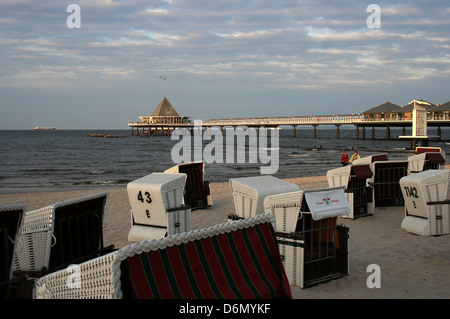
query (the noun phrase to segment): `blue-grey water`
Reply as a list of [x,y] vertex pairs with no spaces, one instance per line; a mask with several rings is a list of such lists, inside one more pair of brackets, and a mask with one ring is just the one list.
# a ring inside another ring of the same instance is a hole
[[[180,140],[172,140],[170,136],[146,137],[132,136],[130,130],[65,130],[45,131],[23,130],[0,130],[0,193],[55,191],[96,188],[124,187],[129,182],[153,172],[161,172],[175,165],[171,155],[174,145],[180,146]],[[340,128],[340,138],[336,139],[336,129],[332,127],[317,128],[317,138],[313,137],[312,127],[304,128],[297,127],[297,137],[293,137],[292,128],[284,128],[279,131],[279,168],[275,176],[284,178],[325,175],[328,170],[340,166],[340,156],[345,149],[351,155],[353,149],[357,149],[362,157],[378,153],[387,153],[390,160],[404,159],[411,155],[410,142],[398,139],[402,129],[391,129],[391,140],[385,140],[385,128],[377,128],[375,141],[371,137],[371,129],[366,131],[366,139],[356,139],[355,127]],[[235,177],[254,176],[260,174],[260,167],[270,165],[259,162],[250,164],[247,155],[245,163],[206,163],[205,179],[211,182],[223,182]],[[442,129],[442,140],[430,139],[429,146],[441,146],[447,153],[450,148],[450,129]],[[121,136],[117,138],[89,137],[85,135],[97,133]],[[428,135],[435,135],[435,129],[429,128]],[[203,150],[212,141],[204,140]]]

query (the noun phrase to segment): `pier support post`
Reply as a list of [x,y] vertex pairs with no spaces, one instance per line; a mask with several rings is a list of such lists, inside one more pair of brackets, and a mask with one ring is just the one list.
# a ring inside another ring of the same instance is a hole
[[390,128],[388,124],[386,127],[386,138],[384,139],[389,140],[390,138]]
[[340,131],[339,130],[340,124],[336,124],[336,138],[339,139],[340,137]]
[[375,127],[372,127],[372,140],[375,140]]
[[314,127],[313,132],[313,137],[316,138],[317,136],[317,132],[316,131],[317,125],[313,125],[313,129]]
[[358,139],[359,139],[359,127],[360,126],[356,125],[356,134],[355,138]]
[[404,126],[402,129],[402,136],[406,136],[406,129]]
[[296,137],[296,125],[292,125],[293,129],[293,137]]
[[365,139],[365,126],[363,126],[362,129],[362,139]]

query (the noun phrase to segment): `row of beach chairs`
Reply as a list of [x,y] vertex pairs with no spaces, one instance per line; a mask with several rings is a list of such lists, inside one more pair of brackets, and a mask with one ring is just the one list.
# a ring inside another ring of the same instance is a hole
[[400,228],[417,235],[428,236],[450,234],[450,171],[444,169],[445,159],[445,152],[439,147],[418,147],[415,154],[404,160],[389,161],[386,154],[379,154],[365,157],[355,161],[353,165],[335,169],[328,171],[327,175],[329,186],[344,186],[347,199],[351,207],[351,214],[342,217],[355,219],[359,217],[373,215],[375,207],[398,206],[405,206],[405,215]]
[[[340,190],[340,205],[338,214],[327,211],[308,213],[307,202],[301,203],[308,197],[293,184],[266,175],[257,183],[271,186],[272,191],[258,198],[265,203],[263,209],[212,227],[193,231],[168,223],[169,217],[159,225],[146,224],[151,229],[157,226],[166,230],[157,238],[142,239],[120,249],[103,246],[104,211],[107,199],[107,193],[94,194],[54,204],[47,207],[28,212],[22,206],[0,206],[1,216],[15,215],[14,226],[9,225],[5,242],[10,244],[7,270],[2,280],[9,297],[24,298],[262,298],[291,298],[290,285],[297,285],[303,287],[347,274],[348,265],[348,231],[340,234],[336,222],[336,216],[348,211],[342,189],[325,189],[325,193],[316,192],[319,198],[335,205],[337,201],[333,192]],[[167,215],[184,205],[184,191],[171,181],[165,184],[162,178],[173,179],[175,174],[185,183],[187,179],[186,173],[153,173],[128,185],[132,219],[131,229],[136,225],[133,220],[140,210],[140,204],[149,197],[156,206],[148,207],[153,220],[161,212]],[[342,273],[335,270],[340,265],[345,265]],[[151,238],[154,234],[154,230],[146,233]],[[155,186],[155,180],[160,182],[159,188]],[[142,199],[137,197],[142,190]],[[286,224],[286,219],[295,220]],[[184,211],[191,211],[185,206]],[[339,238],[344,238],[341,244]]]
[[346,218],[354,219],[360,217],[372,215],[376,207],[405,206],[405,198],[400,183],[401,179],[412,174],[430,170],[442,170],[445,163],[445,153],[441,148],[421,147],[416,148],[416,154],[409,157],[405,160],[389,160],[386,153],[372,155],[364,157],[354,161],[353,165],[332,169],[327,172],[327,178],[329,186],[344,186],[347,199],[351,207],[351,213]]
[[[3,265],[1,283],[2,298],[43,298],[48,299],[83,298],[107,299],[122,298],[241,298],[291,298],[290,286],[282,265],[278,250],[274,227],[275,221],[273,214],[264,214],[235,222],[216,225],[211,227],[140,242],[109,252],[104,251],[102,241],[102,231],[91,218],[102,220],[104,208],[100,203],[106,199],[106,194],[102,193],[82,197],[53,205],[48,208],[25,213],[23,206],[11,205],[0,207],[2,230],[2,256],[9,256]],[[59,248],[54,248],[59,241],[74,253],[69,256]],[[43,223],[28,226],[37,219]],[[28,289],[24,292],[23,287],[25,282]],[[49,212],[51,216],[45,215],[43,211]],[[25,241],[29,246],[22,246]],[[25,277],[17,277],[26,273]]]
[[[165,224],[166,232],[157,239],[141,240],[117,250],[112,247],[103,247],[103,224],[107,193],[100,193],[66,201],[27,213],[23,206],[0,206],[0,217],[15,216],[14,222],[8,224],[1,219],[2,225],[6,227],[5,244],[9,244],[7,252],[8,258],[1,280],[5,293],[2,297],[25,298],[216,298],[291,298],[290,286],[279,254],[275,232],[275,219],[273,214],[264,214],[231,223],[227,222],[200,230],[185,231],[178,226],[172,235],[168,230],[170,224]],[[160,205],[166,202],[179,202],[179,194],[186,196],[185,192],[173,187],[164,188],[164,183],[158,187],[150,182],[147,190],[143,189],[143,201],[148,199],[165,213],[173,211],[170,205]],[[142,181],[129,184],[129,191],[139,203],[143,203],[133,191],[143,186]],[[186,183],[187,173],[151,174],[152,178],[172,177],[179,174]],[[159,213],[155,206],[148,206],[152,219]],[[131,198],[132,217],[139,210]],[[151,228],[156,225],[147,225]]]
[[[2,262],[0,269],[0,293],[2,298],[267,298],[291,298],[290,284],[303,288],[347,275],[349,268],[349,228],[338,224],[338,217],[354,218],[372,213],[368,203],[374,202],[377,171],[372,164],[388,162],[384,158],[374,156],[344,168],[346,174],[328,174],[329,187],[300,190],[296,184],[270,176],[261,176],[230,179],[230,185],[235,212],[229,215],[228,222],[203,229],[191,231],[190,218],[191,210],[212,206],[208,183],[204,179],[204,162],[179,165],[162,173],[154,173],[129,183],[127,189],[131,207],[131,225],[128,240],[136,242],[120,249],[103,245],[104,214],[108,193],[94,194],[58,203],[26,213],[23,205],[0,205],[0,239]],[[411,205],[408,201],[415,182],[419,195],[436,193],[415,216],[407,213],[409,228],[415,228],[424,234],[442,234],[448,232],[450,200],[446,200],[450,171],[436,171],[429,166],[423,173],[411,172],[399,178],[408,210]],[[423,162],[427,161],[428,153],[424,151]],[[438,233],[424,229],[441,229]],[[439,165],[443,161],[434,159]]]

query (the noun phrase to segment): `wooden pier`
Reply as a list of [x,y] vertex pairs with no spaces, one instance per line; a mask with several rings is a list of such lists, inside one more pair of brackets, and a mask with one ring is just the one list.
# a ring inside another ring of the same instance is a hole
[[[354,115],[313,116],[272,117],[248,118],[220,119],[214,119],[201,123],[203,128],[219,127],[221,129],[228,127],[240,127],[271,128],[278,128],[284,126],[289,126],[293,128],[293,136],[296,137],[296,128],[299,126],[313,126],[313,137],[317,138],[317,128],[319,125],[324,126],[336,126],[336,138],[340,138],[340,127],[344,125],[351,125],[355,126],[355,139],[366,139],[369,130],[371,139],[375,139],[375,128],[385,127],[385,138],[390,139],[390,131],[392,127],[402,127],[402,135],[405,135],[406,127],[412,127],[412,118],[400,120],[389,119],[375,120],[365,118],[362,114]],[[190,130],[195,127],[195,123],[163,123],[153,124],[137,122],[131,123],[127,123],[131,130],[131,135],[148,136],[158,136],[169,135],[175,128],[184,128]],[[446,127],[450,126],[450,119],[432,119],[427,121],[428,126],[437,127],[437,134],[439,140],[441,135],[441,127]]]
[[[301,126],[313,126],[313,137],[317,138],[317,126],[336,126],[336,138],[340,138],[340,127],[344,125],[350,125],[356,128],[355,139],[366,139],[366,131],[371,130],[371,138],[375,140],[375,127],[385,127],[385,139],[391,139],[390,131],[392,127],[401,127],[404,136],[407,127],[413,127],[413,115],[417,106],[424,110],[426,119],[425,126],[437,127],[437,138],[441,139],[441,127],[450,127],[450,101],[442,104],[435,105],[422,100],[413,100],[407,105],[401,107],[389,102],[384,103],[360,114],[304,116],[274,117],[235,118],[223,119],[211,119],[201,123],[202,128],[218,127],[222,130],[226,127],[241,127],[270,129],[288,126],[293,127],[293,136],[296,137],[296,127]],[[181,117],[165,97],[151,116],[140,117],[141,121],[128,123],[132,135],[147,136],[153,136],[170,135],[174,129],[181,128],[192,131],[196,124],[191,122],[189,117]]]

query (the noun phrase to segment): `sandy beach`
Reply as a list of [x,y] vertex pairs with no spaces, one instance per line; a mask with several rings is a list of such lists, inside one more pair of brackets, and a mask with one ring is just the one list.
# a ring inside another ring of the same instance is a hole
[[[338,222],[350,228],[349,251],[350,275],[306,289],[302,289],[296,286],[291,286],[293,299],[309,298],[314,299],[369,299],[373,298],[396,299],[437,299],[450,298],[450,235],[438,236],[418,236],[408,233],[400,227],[404,214],[404,207],[376,208],[374,215],[353,220],[338,218]],[[113,244],[117,249],[129,244],[127,238],[130,227],[130,205],[125,187],[107,190],[109,194],[106,211],[107,225],[104,230],[104,245]],[[192,211],[192,228],[196,229],[210,226],[227,221],[227,215],[234,212],[229,183],[211,183],[213,207]],[[27,211],[43,207],[56,202],[105,190],[94,189],[81,191],[16,194],[0,194],[0,204],[24,203]],[[288,180],[298,185],[302,189],[324,187],[328,185],[325,175],[320,177],[294,178]],[[381,272],[381,288],[368,288],[366,282],[371,273],[367,272],[367,267],[372,264],[379,265]]]

